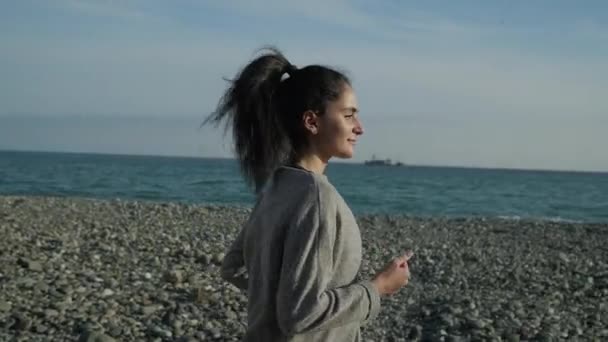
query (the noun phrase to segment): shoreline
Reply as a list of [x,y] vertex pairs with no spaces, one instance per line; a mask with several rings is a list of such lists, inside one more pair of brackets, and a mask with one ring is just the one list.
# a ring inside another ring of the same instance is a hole
[[[450,216],[448,215],[417,215],[404,213],[374,212],[361,213],[353,212],[356,218],[385,217],[391,217],[399,219],[418,220],[439,220],[448,222],[455,221],[513,221],[525,224],[536,223],[579,224],[589,226],[604,226],[608,225],[608,221],[587,221],[570,219],[558,217],[540,217],[509,215],[486,216],[482,215],[465,215],[461,216],[455,215]],[[82,196],[66,195],[44,195],[0,194],[0,200],[7,199],[42,199],[67,200],[118,203],[131,202],[146,205],[158,205],[163,206],[172,205],[217,210],[226,209],[224,210],[251,211],[253,205],[226,204],[217,202],[213,203],[207,202],[197,202],[173,200],[149,199],[136,199],[116,197],[112,198],[102,198]]]
[[[248,215],[250,208],[215,205],[210,206],[170,202],[95,199],[74,197],[0,196],[0,265],[0,339],[73,341],[97,337],[104,341],[122,340],[187,341],[235,341],[242,335],[246,318],[246,295],[219,279],[218,268],[225,250]],[[608,339],[608,224],[517,220],[494,218],[427,218],[373,214],[357,216],[362,236],[364,252],[360,277],[370,277],[391,258],[410,248],[416,252],[411,264],[412,281],[395,296],[383,299],[380,316],[362,331],[364,341],[444,340],[449,341],[487,340],[595,340]]]
[[[415,163],[413,164],[405,164],[402,166],[413,168],[436,168],[461,169],[499,171],[518,172],[559,173],[564,173],[608,175],[608,170],[594,169],[575,169],[559,168],[515,167],[480,165],[451,164],[435,164]],[[42,150],[20,149],[12,149],[0,149],[0,153],[62,154],[79,155],[88,155],[116,157],[131,157],[179,159],[199,159],[222,160],[236,161],[235,156],[208,156],[190,155],[186,154],[182,155],[143,153],[138,154],[113,152],[103,152],[68,150]],[[349,160],[339,160],[332,161],[332,164],[364,165],[365,159]]]

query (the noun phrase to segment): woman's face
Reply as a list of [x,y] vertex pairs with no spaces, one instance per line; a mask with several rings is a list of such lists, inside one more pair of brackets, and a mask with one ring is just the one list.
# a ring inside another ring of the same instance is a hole
[[356,96],[351,86],[345,85],[341,95],[338,99],[329,103],[326,108],[326,112],[322,115],[316,116],[314,122],[305,120],[306,127],[311,133],[311,142],[315,149],[324,159],[328,160],[332,157],[343,158],[351,158],[354,153],[354,147],[360,135],[364,132],[358,117],[358,108]]

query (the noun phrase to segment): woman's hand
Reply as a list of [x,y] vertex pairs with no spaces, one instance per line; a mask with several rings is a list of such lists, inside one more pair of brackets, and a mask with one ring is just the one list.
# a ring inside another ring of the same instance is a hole
[[383,270],[377,273],[372,282],[380,294],[381,295],[390,295],[395,293],[402,287],[408,284],[410,275],[408,261],[413,255],[413,251],[408,251],[400,257],[394,259],[385,266]]

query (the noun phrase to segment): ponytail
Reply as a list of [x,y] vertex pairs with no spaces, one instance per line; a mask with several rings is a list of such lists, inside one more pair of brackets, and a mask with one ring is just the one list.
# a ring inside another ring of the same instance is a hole
[[236,154],[247,183],[254,186],[257,192],[261,187],[270,173],[287,158],[290,150],[289,141],[280,121],[275,95],[280,84],[282,76],[293,68],[287,59],[278,50],[268,47],[269,51],[250,62],[231,83],[231,85],[222,97],[217,108],[205,122],[212,122],[217,125],[223,120],[231,121]]

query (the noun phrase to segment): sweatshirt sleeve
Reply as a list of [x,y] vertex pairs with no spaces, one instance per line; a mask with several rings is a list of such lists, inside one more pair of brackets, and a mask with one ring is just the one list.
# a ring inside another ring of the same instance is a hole
[[292,223],[286,236],[281,273],[277,296],[277,314],[279,326],[287,336],[308,332],[329,329],[354,323],[363,325],[376,316],[380,307],[380,299],[376,289],[367,281],[356,282],[339,288],[329,288],[328,285],[334,273],[341,271],[333,268],[333,251],[337,243],[346,243],[344,239],[336,240],[337,218],[337,203],[320,198],[324,195],[317,190],[296,214],[297,219]]
[[243,245],[244,243],[244,235],[245,227],[243,227],[227,251],[222,263],[220,271],[223,279],[234,285],[238,288],[246,291],[248,287],[248,275],[244,259]]

